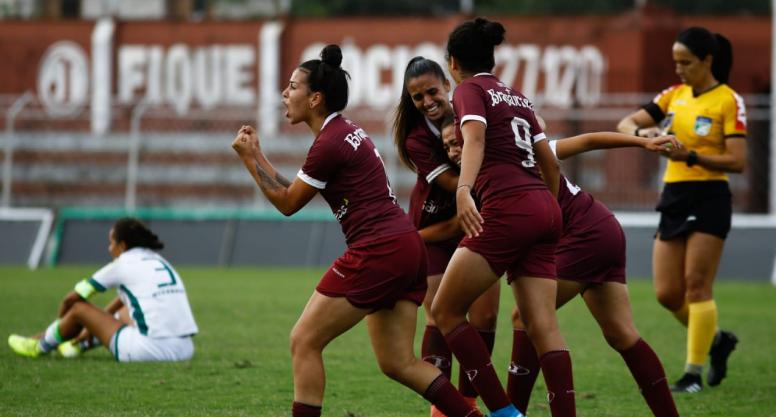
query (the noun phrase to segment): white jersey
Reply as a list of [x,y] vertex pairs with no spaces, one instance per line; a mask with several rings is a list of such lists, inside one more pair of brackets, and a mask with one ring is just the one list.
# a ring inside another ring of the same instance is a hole
[[179,337],[193,335],[199,331],[194,320],[183,283],[178,274],[162,256],[149,249],[136,247],[123,253],[112,262],[100,269],[88,281],[96,290],[102,292],[110,288],[117,288],[120,298],[127,308],[140,334],[153,338]]

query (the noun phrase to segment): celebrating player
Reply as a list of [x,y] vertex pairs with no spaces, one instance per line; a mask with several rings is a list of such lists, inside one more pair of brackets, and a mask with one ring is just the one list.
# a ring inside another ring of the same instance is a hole
[[[487,407],[495,417],[522,415],[510,402],[493,368],[488,350],[475,328],[467,322],[466,315],[474,300],[486,291],[506,272],[532,339],[537,347],[551,399],[550,405],[553,417],[576,415],[570,356],[558,327],[555,310],[556,276],[554,253],[562,228],[561,212],[556,199],[559,181],[558,164],[537,121],[530,100],[505,85],[489,72],[495,65],[494,48],[504,40],[504,27],[498,23],[478,18],[461,24],[450,34],[447,46],[449,71],[458,84],[454,93],[453,104],[463,144],[459,181],[456,191],[456,205],[459,220],[466,235],[451,259],[432,305],[434,320]],[[472,190],[482,204],[481,213],[473,201]]]
[[305,122],[316,137],[303,166],[292,183],[280,176],[262,152],[258,138],[251,127],[242,127],[232,145],[266,198],[283,214],[291,215],[303,207],[319,192],[329,204],[345,235],[348,248],[323,276],[291,333],[291,349],[294,380],[294,399],[291,412],[294,417],[320,416],[325,382],[322,352],[328,343],[366,317],[368,330],[379,366],[385,374],[421,394],[447,416],[482,416],[460,394],[437,367],[414,357],[413,347],[417,310],[423,299],[426,288],[426,253],[422,240],[404,212],[398,205],[389,185],[380,156],[371,140],[362,129],[339,114],[346,106],[348,95],[347,73],[340,67],[342,56],[339,46],[329,45],[322,50],[321,59],[306,61],[293,71],[288,86],[283,92],[283,102],[287,110],[286,117],[293,123]]
[[[621,227],[611,212],[602,204],[561,175],[559,201],[564,217],[564,231],[556,252],[558,275],[557,308],[561,307],[580,293],[599,325],[608,343],[621,354],[655,416],[678,416],[677,411],[666,382],[661,362],[649,345],[641,339],[633,324],[625,279],[625,241]],[[538,356],[519,316],[519,310],[515,309],[513,315],[514,326],[512,360],[509,369],[507,392],[514,405],[521,410],[527,410],[531,392],[539,370]],[[614,133],[586,134],[550,142],[551,148],[561,160],[589,150],[633,146],[639,146],[654,152],[662,151],[666,146],[676,145],[675,138],[668,136],[649,139]],[[443,123],[442,135],[445,149],[452,163],[460,163],[461,145],[455,134],[454,124]],[[440,227],[433,231],[439,239],[448,233],[446,228]],[[426,229],[425,233],[432,233],[432,229]]]
[[[8,342],[12,349],[22,356],[35,357],[49,353],[63,343],[76,337],[85,329],[107,347],[119,362],[152,361],[178,361],[191,359],[194,351],[192,336],[198,332],[181,278],[173,268],[157,251],[165,247],[158,237],[141,222],[132,218],[122,218],[115,223],[109,234],[109,251],[114,260],[95,273],[90,279],[80,281],[63,301],[59,309],[58,319],[51,323],[39,339],[10,335]],[[118,288],[119,298],[109,305],[107,311],[90,304],[87,299],[96,292],[102,292],[110,288]],[[113,313],[123,306],[127,308],[132,321],[131,325],[114,317]]]
[[[458,182],[458,167],[452,165],[444,152],[440,135],[442,121],[448,117],[452,118],[452,107],[449,101],[450,84],[438,63],[422,57],[414,57],[407,65],[404,75],[404,85],[394,121],[395,141],[399,155],[404,164],[417,174],[417,180],[411,194],[409,215],[422,237],[426,236],[423,228],[455,218],[455,192]],[[451,236],[431,242],[424,238],[428,255],[428,288],[423,304],[426,311],[427,324],[425,328],[421,350],[422,358],[438,367],[450,378],[452,354],[442,334],[434,323],[430,308],[445,269],[463,234],[458,232]],[[469,319],[492,353],[495,338],[495,331],[499,302],[499,283],[497,282],[474,303],[469,311]],[[471,405],[476,404],[477,391],[473,388],[462,370],[459,376],[459,390]],[[434,407],[431,416],[438,415]]]
[[692,27],[681,32],[673,45],[672,51],[677,73],[682,83],[671,87],[658,94],[653,101],[623,119],[617,127],[620,132],[647,137],[658,135],[663,130],[674,134],[682,145],[662,153],[669,159],[663,179],[665,184],[657,209],[661,214],[653,251],[654,285],[658,301],[688,329],[685,373],[671,388],[676,392],[694,393],[702,389],[701,375],[707,354],[711,356],[707,383],[712,386],[718,385],[726,375],[728,358],[738,341],[734,333],[718,330],[718,313],[712,292],[713,284],[726,237],[731,227],[732,205],[727,173],[741,173],[746,165],[746,112],[742,98],[727,85],[732,62],[732,49],[728,39],[699,27]]

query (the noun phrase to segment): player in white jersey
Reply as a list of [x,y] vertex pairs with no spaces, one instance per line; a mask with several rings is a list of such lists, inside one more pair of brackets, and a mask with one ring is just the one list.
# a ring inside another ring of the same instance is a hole
[[[190,359],[194,351],[192,336],[198,332],[181,278],[169,263],[155,251],[165,247],[156,235],[138,220],[131,218],[122,218],[115,223],[109,234],[109,251],[114,260],[95,273],[91,278],[83,280],[64,299],[59,310],[58,319],[51,323],[40,338],[11,335],[8,340],[10,346],[18,355],[36,357],[52,351],[65,342],[77,337],[84,329],[110,350],[116,360],[122,362],[145,361],[177,361]],[[86,300],[96,292],[103,292],[111,288],[117,288],[119,296],[104,311]],[[125,307],[129,315],[123,321],[112,314]]]

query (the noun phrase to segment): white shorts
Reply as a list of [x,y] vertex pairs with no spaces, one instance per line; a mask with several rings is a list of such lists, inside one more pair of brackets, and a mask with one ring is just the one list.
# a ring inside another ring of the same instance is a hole
[[112,336],[109,349],[118,362],[166,361],[180,361],[190,359],[195,351],[191,336],[164,338],[153,338],[140,334],[138,328],[131,326],[123,326]]

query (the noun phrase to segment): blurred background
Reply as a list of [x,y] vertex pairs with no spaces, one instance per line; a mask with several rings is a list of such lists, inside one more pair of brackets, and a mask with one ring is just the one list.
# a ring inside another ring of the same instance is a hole
[[[344,53],[343,67],[351,73],[350,100],[344,115],[362,125],[380,149],[393,186],[405,208],[416,176],[398,163],[390,128],[407,61],[420,54],[444,64],[444,49],[448,33],[461,21],[480,15],[499,21],[507,28],[506,42],[497,49],[496,75],[533,100],[548,125],[548,135],[556,138],[594,131],[613,131],[619,119],[652,99],[661,90],[679,82],[672,67],[671,46],[679,30],[696,24],[725,35],[733,43],[734,61],[730,85],[744,97],[748,116],[749,161],[745,174],[731,176],[737,224],[764,229],[765,239],[773,238],[773,223],[771,109],[772,4],[766,0],[589,0],[581,3],[562,0],[443,0],[439,1],[267,0],[0,0],[0,122],[2,129],[2,191],[0,232],[18,238],[0,239],[0,260],[15,258],[24,236],[32,235],[38,258],[62,259],[68,219],[105,220],[127,212],[154,220],[218,221],[216,257],[204,263],[234,264],[233,248],[239,245],[240,221],[261,219],[274,227],[289,228],[276,217],[229,146],[241,124],[256,124],[267,156],[287,178],[295,176],[313,139],[306,126],[289,126],[282,114],[280,94],[292,70],[302,61],[315,57],[326,43],[340,43]],[[589,153],[563,162],[566,174],[617,212],[626,226],[652,228],[657,223],[653,210],[660,190],[661,162],[656,156],[634,149]],[[326,203],[318,197],[300,218],[313,223],[330,221]],[[764,260],[765,276],[772,270],[773,248],[769,246],[756,256]],[[329,262],[320,248],[307,250],[309,264]],[[53,233],[39,230],[40,218],[53,223]],[[34,234],[12,228],[32,221]],[[327,246],[303,233],[306,245]],[[76,243],[88,240],[90,235],[71,235]]]

